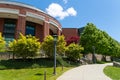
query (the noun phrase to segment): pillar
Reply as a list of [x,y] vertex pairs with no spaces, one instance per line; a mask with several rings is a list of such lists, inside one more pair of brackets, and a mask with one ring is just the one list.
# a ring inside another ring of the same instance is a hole
[[49,26],[50,26],[48,21],[45,21],[44,24],[43,29],[44,33],[43,37],[44,35],[44,38],[49,35]]
[[57,33],[59,37],[61,35],[61,31],[58,29]]
[[17,39],[19,37],[19,33],[23,33],[21,34],[25,35],[26,25],[26,12],[25,11],[21,9],[19,15],[18,14],[18,19],[16,29],[15,38]]
[[35,34],[36,38],[38,38],[40,42],[42,42],[44,38],[43,34],[44,35],[43,25],[37,24],[36,25],[35,30]]
[[0,18],[0,32],[3,33],[4,23],[4,19]]

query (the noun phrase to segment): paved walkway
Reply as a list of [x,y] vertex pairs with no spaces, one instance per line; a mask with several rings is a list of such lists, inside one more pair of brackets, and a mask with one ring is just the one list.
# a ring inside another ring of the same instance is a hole
[[106,64],[100,64],[86,65],[81,66],[70,70],[66,72],[57,79],[58,80],[113,80],[111,79],[104,74],[103,71],[104,67],[108,65],[112,65],[112,63],[108,63]]

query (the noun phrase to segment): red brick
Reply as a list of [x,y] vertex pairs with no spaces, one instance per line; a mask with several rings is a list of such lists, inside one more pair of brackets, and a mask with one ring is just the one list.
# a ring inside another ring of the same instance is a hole
[[0,32],[3,33],[3,29],[4,23],[4,19],[0,19]]
[[63,36],[64,35],[66,40],[67,40],[71,37],[75,36],[79,36],[78,33],[78,29],[76,28],[63,28],[62,31]]

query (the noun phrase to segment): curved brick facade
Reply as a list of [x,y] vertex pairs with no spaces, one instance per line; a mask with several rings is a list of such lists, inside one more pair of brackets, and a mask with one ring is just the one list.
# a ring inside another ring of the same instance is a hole
[[38,39],[39,37],[42,42],[43,38],[47,36],[47,35],[51,35],[55,34],[60,35],[62,30],[60,23],[55,19],[41,10],[32,6],[21,3],[6,1],[0,1],[0,32],[4,33],[4,29],[5,19],[9,19],[12,20],[12,19],[16,20],[16,24],[15,29],[14,38],[17,39],[19,35],[17,34],[20,32],[25,35],[26,33],[26,22],[30,22],[34,23],[35,29],[35,35]]

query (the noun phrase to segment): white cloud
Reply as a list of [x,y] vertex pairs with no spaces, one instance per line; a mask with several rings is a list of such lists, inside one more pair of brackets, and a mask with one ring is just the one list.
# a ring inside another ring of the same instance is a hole
[[77,13],[73,7],[67,9],[67,13],[71,15],[72,16],[76,16]]
[[68,2],[68,0],[63,0],[63,1],[66,5]]
[[68,8],[67,10],[64,10],[62,6],[56,3],[52,3],[52,5],[51,3],[47,9],[46,7],[46,12],[50,15],[54,17],[56,17],[60,19],[63,19],[68,16],[76,16],[77,14],[77,13],[73,7]]

